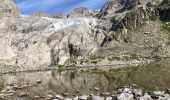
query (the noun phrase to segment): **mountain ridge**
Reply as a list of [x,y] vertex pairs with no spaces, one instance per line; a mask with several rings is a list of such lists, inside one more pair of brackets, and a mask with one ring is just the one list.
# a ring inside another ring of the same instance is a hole
[[[1,6],[2,15],[0,15],[1,19],[0,28],[0,37],[1,41],[0,46],[0,63],[6,65],[17,66],[21,69],[33,69],[41,67],[54,66],[62,65],[67,66],[83,65],[85,66],[89,64],[105,64],[114,61],[122,61],[145,60],[158,57],[169,57],[170,54],[169,49],[169,31],[168,33],[169,26],[169,22],[161,22],[164,21],[168,21],[170,17],[169,16],[169,11],[168,4],[164,9],[165,2],[169,4],[169,0],[163,0],[162,4],[157,1],[153,2],[153,0],[148,1],[144,0],[112,0],[107,3],[100,11],[91,11],[83,7],[79,8],[72,12],[67,16],[62,15],[50,16],[46,16],[43,14],[25,16],[21,16],[19,11],[11,0],[2,0],[2,2],[7,3],[7,7]],[[6,11],[7,8],[9,11]]]

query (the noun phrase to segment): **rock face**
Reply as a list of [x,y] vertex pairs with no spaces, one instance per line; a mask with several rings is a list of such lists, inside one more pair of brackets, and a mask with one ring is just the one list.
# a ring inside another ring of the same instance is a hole
[[[68,59],[72,58],[85,57],[90,56],[94,54],[99,54],[103,56],[108,56],[105,54],[111,54],[119,52],[120,53],[124,52],[133,53],[138,53],[145,54],[142,52],[147,51],[146,55],[151,55],[160,54],[164,50],[162,45],[166,44],[168,40],[168,36],[160,31],[160,23],[157,21],[158,25],[154,23],[153,24],[146,24],[152,14],[154,13],[154,6],[150,6],[146,0],[114,0],[110,1],[99,11],[91,11],[86,8],[82,7],[76,9],[67,16],[63,15],[54,15],[49,17],[40,14],[35,16],[25,16],[19,15],[19,11],[11,0],[1,0],[0,9],[0,41],[0,63],[2,64],[16,66],[24,66],[21,68],[28,68],[33,69],[39,67],[44,67],[54,65],[63,65]],[[128,34],[128,30],[133,30],[143,25],[144,23],[147,27],[141,27],[140,31],[135,33],[132,32]],[[161,15],[164,16],[163,11],[159,10]],[[169,14],[167,9],[168,16],[162,18],[168,19]],[[155,30],[148,29],[148,27],[153,27]],[[143,32],[147,30],[152,31],[153,32]],[[148,33],[147,36],[142,33]],[[141,50],[141,48],[149,48],[145,49]],[[164,5],[164,2],[159,6]]]
[[[22,16],[17,20],[17,22],[12,28],[7,31],[4,28],[4,32],[0,33],[2,41],[0,44],[1,48],[1,53],[2,53],[0,58],[3,64],[16,65],[20,66],[31,67],[33,68],[37,66],[39,67],[46,66],[62,64],[71,56],[76,55],[82,55],[81,51],[86,53],[88,52],[95,47],[95,46],[100,45],[100,40],[101,42],[104,37],[105,36],[101,33],[97,34],[98,33],[94,33],[98,30],[92,27],[96,26],[97,20],[92,18],[74,18],[63,20],[65,19],[57,19],[45,17]],[[6,34],[6,36],[3,35]]]
[[115,0],[110,0],[112,1],[108,1],[101,10],[98,15],[100,17],[105,16],[110,14],[110,15],[115,13],[118,7],[119,6],[117,1]]
[[[101,18],[102,16],[106,19],[110,21],[107,22],[112,23],[108,25],[104,24],[103,25],[104,27],[108,27],[111,28],[107,30],[111,31],[110,30],[116,31],[124,29],[124,28],[129,29],[133,29],[142,24],[147,20],[148,20],[150,15],[153,10],[150,6],[150,8],[147,7],[147,3],[146,5],[141,3],[137,0],[126,0],[122,1],[120,0],[119,2],[115,1],[111,1],[103,8],[99,14]],[[121,6],[118,6],[119,5]]]
[[49,15],[45,13],[41,12],[37,12],[30,14],[31,16],[42,17],[49,17]]
[[72,12],[68,14],[68,17],[72,18],[75,17],[91,17],[92,15],[92,10],[91,12],[88,8],[84,7],[80,7],[75,9],[74,8],[74,12],[73,10]]
[[0,0],[0,10],[1,16],[0,14],[1,18],[2,16],[6,17],[13,16],[18,16],[19,15],[19,11],[18,8],[17,8],[12,0]]
[[68,17],[66,15],[62,13],[57,13],[59,14],[55,14],[51,15],[52,18],[63,19],[64,19]]
[[160,20],[166,21],[170,21],[170,0],[163,0],[161,4],[160,4],[158,8],[160,17]]

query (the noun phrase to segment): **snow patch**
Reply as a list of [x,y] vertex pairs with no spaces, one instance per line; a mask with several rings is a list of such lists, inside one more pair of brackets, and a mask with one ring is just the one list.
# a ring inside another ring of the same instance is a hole
[[44,17],[45,19],[51,21],[54,27],[55,31],[59,31],[58,30],[66,28],[73,25],[81,25],[85,24],[90,25],[97,25],[97,19],[93,18],[73,18],[61,19],[57,19]]

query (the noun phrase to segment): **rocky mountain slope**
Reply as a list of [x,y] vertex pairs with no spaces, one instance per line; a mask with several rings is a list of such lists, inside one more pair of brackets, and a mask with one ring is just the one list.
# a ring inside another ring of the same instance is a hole
[[166,57],[170,55],[169,49],[170,37],[169,33],[170,27],[170,22],[166,22],[170,20],[169,8],[170,0],[112,0],[107,3],[100,11],[91,11],[86,8],[82,7],[77,9],[66,16],[62,15],[62,14],[50,16],[24,16],[20,14],[18,9],[14,4],[12,0],[1,0],[0,7],[0,62],[2,65],[21,66],[22,69],[26,68],[35,69],[33,68],[52,66],[60,65],[77,64],[82,61],[86,63],[97,63],[104,60],[104,63],[108,61],[117,60],[145,59],[149,58],[166,56]]

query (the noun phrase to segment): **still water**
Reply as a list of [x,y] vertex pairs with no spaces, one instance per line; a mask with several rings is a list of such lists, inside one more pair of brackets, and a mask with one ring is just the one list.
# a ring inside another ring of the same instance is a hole
[[66,93],[66,92],[72,95],[77,93],[78,90],[81,94],[91,94],[95,93],[94,88],[96,87],[100,89],[100,92],[107,92],[114,93],[114,91],[118,88],[122,86],[136,84],[138,88],[140,88],[144,90],[162,90],[168,88],[170,88],[170,59],[159,59],[147,65],[131,66],[127,66],[122,68],[118,68],[116,69],[112,67],[104,70],[99,68],[85,69],[74,70],[56,71],[39,72],[31,73],[24,73],[10,74],[2,75],[1,77],[5,84],[16,84],[18,85],[23,83],[24,82],[30,84],[36,84],[36,80],[40,80],[42,84],[36,85],[27,89],[33,95],[42,95],[46,94],[50,91],[51,91],[57,94],[62,93]]

